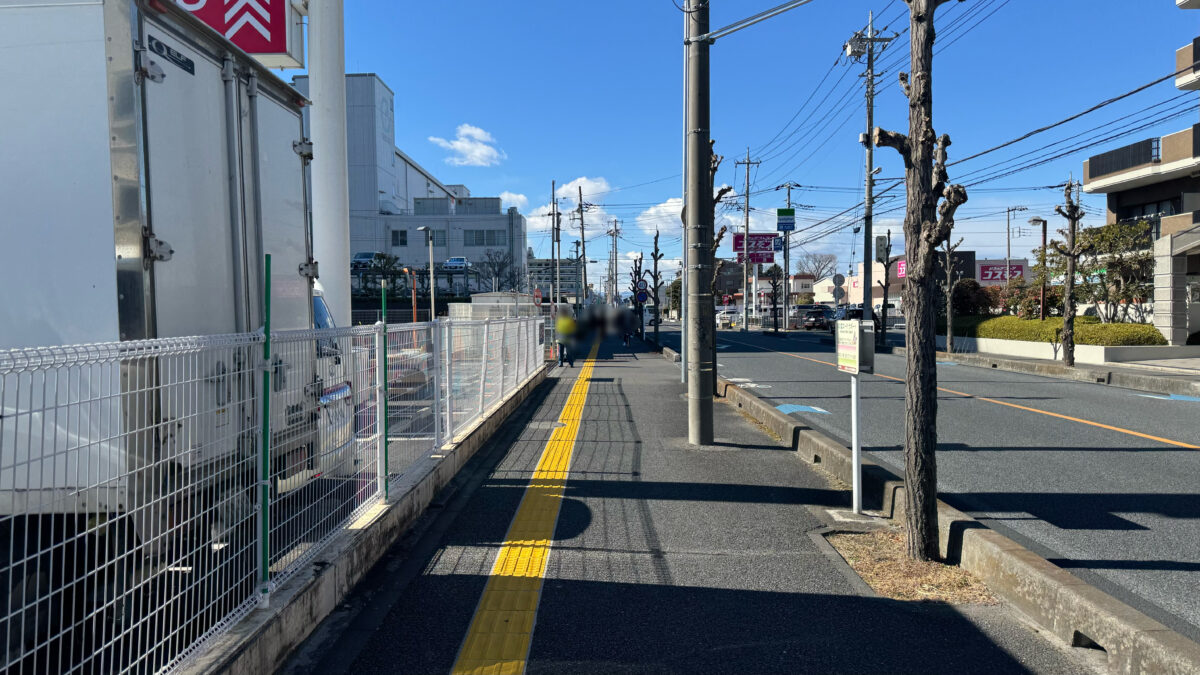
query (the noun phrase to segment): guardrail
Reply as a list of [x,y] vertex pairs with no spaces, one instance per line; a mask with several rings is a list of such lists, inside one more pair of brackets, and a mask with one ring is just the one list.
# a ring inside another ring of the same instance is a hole
[[0,351],[0,670],[13,673],[162,672],[179,666],[256,607],[267,604],[275,587],[304,567],[329,540],[382,500],[408,469],[489,413],[543,364],[543,322],[540,318],[426,323],[158,340]]

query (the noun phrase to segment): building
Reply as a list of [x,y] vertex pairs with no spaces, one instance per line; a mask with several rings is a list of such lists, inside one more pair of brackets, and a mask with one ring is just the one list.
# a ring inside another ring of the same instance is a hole
[[[578,302],[582,285],[582,265],[579,260],[564,258],[558,261],[558,277],[561,284],[559,291],[563,302],[571,304]],[[542,259],[532,257],[531,251],[526,261],[528,273],[528,282],[531,289],[537,289],[541,290],[543,298],[550,299],[555,280],[556,262],[553,258]]]
[[[1152,248],[1155,259],[1154,297],[1154,323],[1171,345],[1184,345],[1190,336],[1200,331],[1200,124],[1162,137],[1147,139],[1091,157],[1084,164],[1084,191],[1107,196],[1106,223],[1146,219],[1151,224]],[[1176,51],[1176,88],[1186,91],[1200,91],[1200,69],[1193,65],[1200,53],[1199,38]],[[1178,2],[1185,9],[1200,8],[1200,2]]]
[[[445,185],[394,145],[394,92],[374,73],[346,75],[349,192],[350,202],[350,252],[381,252],[395,255],[402,266],[428,267],[429,253],[424,234],[416,229],[427,225],[432,231],[435,268],[451,257],[465,257],[472,265],[467,284],[474,290],[524,290],[525,272],[526,220],[515,207],[504,209],[499,197],[473,197],[465,185]],[[304,94],[308,91],[308,76],[295,77],[292,84]],[[497,267],[503,267],[507,266],[494,288],[492,282]],[[439,286],[449,286],[449,278],[439,275]]]

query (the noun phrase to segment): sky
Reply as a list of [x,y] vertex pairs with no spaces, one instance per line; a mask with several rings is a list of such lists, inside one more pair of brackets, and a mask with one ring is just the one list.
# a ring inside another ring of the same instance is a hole
[[[562,210],[574,209],[582,186],[591,278],[604,273],[613,219],[619,220],[621,260],[652,251],[653,233],[660,230],[668,280],[678,268],[680,245],[683,15],[673,0],[615,0],[605,3],[523,0],[517,2],[346,0],[346,71],[377,73],[395,92],[396,145],[447,184],[464,183],[475,196],[501,196],[529,218],[529,244],[538,256],[548,256],[551,182],[556,181]],[[774,209],[785,205],[784,183],[800,184],[792,196],[799,209],[793,250],[836,254],[842,271],[862,255],[861,235],[851,233],[861,218],[864,152],[857,138],[865,129],[864,66],[842,55],[843,44],[875,13],[877,30],[901,34],[880,57],[876,125],[906,132],[907,104],[895,81],[908,64],[908,12],[903,0],[814,0],[809,4],[721,39],[712,48],[712,136],[724,160],[716,182],[736,188],[719,210],[718,226],[742,227],[746,155],[759,163],[750,169],[751,232],[774,231]],[[944,4],[937,14],[938,40],[934,65],[935,129],[951,136],[950,161],[984,151],[1173,73],[1175,51],[1200,34],[1200,10],[1180,10],[1169,0],[968,0]],[[1084,158],[1200,122],[1195,93],[1179,93],[1170,80],[1022,142],[951,167],[951,180],[967,184],[970,201],[960,211],[953,237],[982,259],[1005,257],[1005,208],[1027,206],[1013,217],[1013,257],[1024,257],[1040,243],[1026,223],[1034,215],[1049,219],[1053,231],[1065,223],[1052,211],[1069,176],[1080,178]],[[876,234],[892,229],[895,253],[902,250],[903,186],[893,187],[904,168],[894,150],[878,149]],[[780,0],[713,0],[710,25],[721,27],[776,5]],[[1092,224],[1103,219],[1104,197],[1084,196]],[[564,219],[564,254],[579,237],[578,223]],[[731,257],[731,238],[727,236],[718,255]]]

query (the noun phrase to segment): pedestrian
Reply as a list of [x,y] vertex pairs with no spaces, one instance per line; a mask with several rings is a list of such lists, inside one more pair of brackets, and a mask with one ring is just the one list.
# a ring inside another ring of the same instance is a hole
[[556,339],[558,350],[558,365],[562,367],[569,362],[570,367],[574,367],[574,356],[571,349],[577,328],[576,323],[569,310],[565,310],[560,313],[555,325]]

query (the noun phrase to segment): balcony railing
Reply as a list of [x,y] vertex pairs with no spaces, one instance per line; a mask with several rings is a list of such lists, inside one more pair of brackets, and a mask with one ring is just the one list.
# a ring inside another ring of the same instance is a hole
[[1092,179],[1121,172],[1136,167],[1161,162],[1161,138],[1152,138],[1091,157],[1088,163],[1088,178]]

